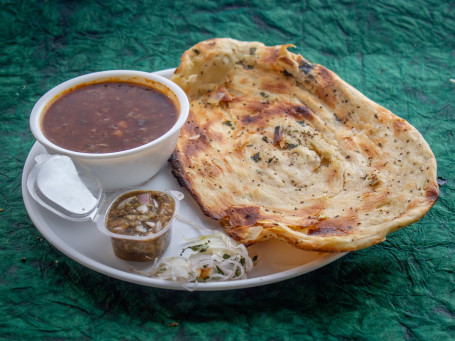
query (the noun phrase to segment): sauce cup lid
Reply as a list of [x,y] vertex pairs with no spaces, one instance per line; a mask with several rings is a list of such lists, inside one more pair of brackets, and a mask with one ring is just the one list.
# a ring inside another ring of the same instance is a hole
[[86,167],[74,163],[70,157],[62,155],[58,155],[40,154],[35,157],[36,164],[32,169],[27,179],[27,188],[31,196],[42,206],[56,214],[68,220],[79,221],[94,220],[99,209],[103,192],[100,180]]
[[120,196],[132,191],[155,191],[142,188],[128,189],[108,193],[104,192],[99,178],[88,168],[83,165],[74,162],[70,157],[63,155],[40,154],[35,157],[36,163],[27,177],[27,189],[34,200],[42,206],[57,215],[68,220],[81,222],[91,220],[97,223],[98,229],[105,234],[114,237],[124,239],[150,239],[165,232],[167,226],[170,226],[178,210],[179,202],[184,196],[181,192],[172,190],[163,191],[173,198],[175,205],[173,216],[167,225],[155,235],[151,234],[141,237],[115,234],[107,230],[104,223],[104,218],[112,204]]

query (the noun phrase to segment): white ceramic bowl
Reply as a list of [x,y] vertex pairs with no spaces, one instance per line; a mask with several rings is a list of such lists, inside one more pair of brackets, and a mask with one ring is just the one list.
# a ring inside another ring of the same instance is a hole
[[[72,158],[74,162],[82,164],[90,168],[100,180],[105,191],[107,191],[139,185],[153,177],[162,167],[166,162],[176,145],[180,130],[188,117],[189,107],[188,99],[183,90],[174,83],[163,77],[145,72],[125,70],[112,70],[88,74],[71,79],[53,88],[40,98],[33,108],[30,117],[30,128],[37,141],[43,145],[49,154],[59,154],[66,155]],[[149,86],[171,95],[179,111],[179,116],[172,128],[154,141],[132,149],[118,152],[97,154],[77,152],[66,149],[54,144],[46,138],[41,129],[41,118],[50,103],[63,93],[79,85],[103,82],[104,81],[129,81]]]

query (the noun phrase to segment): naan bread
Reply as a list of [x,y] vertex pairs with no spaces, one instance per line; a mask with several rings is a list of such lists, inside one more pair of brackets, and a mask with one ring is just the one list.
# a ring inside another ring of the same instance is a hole
[[206,215],[219,221],[230,236],[246,245],[273,238],[283,240],[301,249],[327,252],[350,251],[367,247],[385,240],[387,234],[421,219],[438,198],[439,191],[436,179],[436,160],[430,148],[419,132],[407,122],[370,100],[323,66],[311,63],[300,56],[287,51],[291,45],[267,47],[258,42],[242,42],[230,39],[213,39],[199,43],[185,52],[172,80],[182,87],[190,99],[190,113],[170,162],[179,183],[187,188]]

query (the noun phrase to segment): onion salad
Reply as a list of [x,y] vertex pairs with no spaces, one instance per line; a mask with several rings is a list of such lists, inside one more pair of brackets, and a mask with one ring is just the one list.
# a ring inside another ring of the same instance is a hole
[[245,246],[235,241],[222,233],[217,233],[209,235],[205,235],[188,240],[188,245],[184,248],[179,256],[162,259],[160,263],[157,262],[148,276],[168,280],[178,281],[182,283],[196,282],[219,281],[238,280],[247,278],[247,273],[251,270],[256,259],[256,257],[251,258]]

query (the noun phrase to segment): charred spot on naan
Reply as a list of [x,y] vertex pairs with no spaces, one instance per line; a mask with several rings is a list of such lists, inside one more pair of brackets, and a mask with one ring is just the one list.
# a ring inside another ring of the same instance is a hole
[[439,197],[439,185],[438,187],[437,183],[434,183],[425,190],[425,193],[426,197],[430,203],[434,203]]
[[405,120],[398,118],[394,120],[393,124],[394,130],[396,134],[407,131],[409,125]]
[[226,210],[226,215],[222,218],[222,222],[227,223],[228,226],[236,227],[245,226],[254,226],[259,217],[260,210],[259,206],[232,206]]

